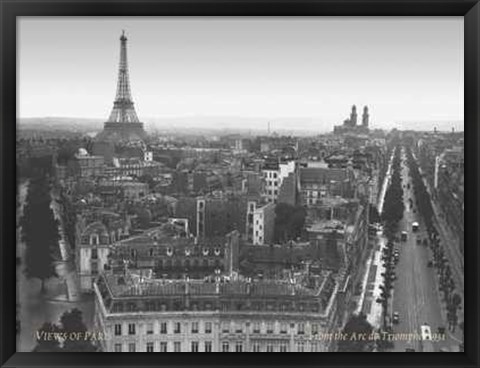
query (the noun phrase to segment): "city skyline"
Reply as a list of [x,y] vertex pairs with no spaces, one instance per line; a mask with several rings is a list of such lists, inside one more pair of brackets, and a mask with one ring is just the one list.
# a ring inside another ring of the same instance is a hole
[[[201,118],[241,117],[247,120],[262,119],[273,120],[277,129],[316,129],[326,131],[347,118],[351,105],[370,106],[372,128],[389,128],[392,123],[404,121],[451,121],[455,130],[463,130],[463,18],[435,17],[410,19],[310,18],[243,19],[181,18],[151,18],[145,20],[92,18],[85,20],[22,19],[19,23],[19,99],[18,110],[20,118],[52,116],[65,117],[107,118],[114,97],[118,57],[118,38],[124,28],[129,39],[128,54],[133,99],[140,121],[174,118],[197,120],[199,129],[205,126]],[[298,127],[288,122],[289,116],[300,122]],[[420,124],[419,129],[432,127]],[[333,38],[327,32],[336,34]]]

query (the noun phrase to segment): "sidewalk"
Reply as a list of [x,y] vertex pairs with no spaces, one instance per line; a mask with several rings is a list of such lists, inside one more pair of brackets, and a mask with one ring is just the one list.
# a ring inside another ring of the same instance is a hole
[[[462,300],[458,312],[458,321],[464,321],[464,256],[459,246],[459,241],[451,232],[443,217],[443,212],[439,207],[432,194],[432,190],[427,180],[423,175],[423,172],[419,164],[419,170],[422,175],[422,179],[427,191],[430,196],[430,200],[434,214],[434,222],[441,238],[441,244],[443,244],[451,265],[452,272],[457,290],[461,296]],[[454,334],[447,330],[447,333],[451,339],[457,342],[461,342],[462,335],[461,330],[457,327]],[[447,322],[446,315],[446,304],[437,289],[437,294],[442,306],[441,310],[443,319]],[[438,285],[438,276],[435,272],[435,276]],[[418,162],[417,157],[413,154],[414,159]]]
[[464,316],[464,257],[460,249],[458,240],[452,235],[448,226],[445,222],[442,215],[443,211],[439,208],[437,203],[433,199],[431,188],[425,178],[423,176],[422,179],[431,199],[432,208],[434,213],[434,221],[438,230],[441,240],[441,244],[443,244],[451,264],[456,287],[462,298],[461,308],[458,313],[459,321],[463,320]]
[[55,220],[58,220],[58,231],[60,238],[58,243],[62,260],[62,262],[59,262],[60,267],[56,268],[57,270],[58,276],[65,280],[66,286],[66,298],[72,302],[81,300],[80,286],[80,282],[73,263],[71,263],[72,259],[72,249],[66,238],[63,220],[61,213],[61,208],[55,195],[52,190],[51,195],[51,207],[54,213]]
[[[369,279],[372,280],[369,284],[371,291],[371,296],[369,299],[370,302],[365,306],[365,314],[367,315],[367,319],[374,328],[378,329],[382,327],[383,309],[382,304],[376,302],[377,299],[381,297],[382,290],[379,288],[383,283],[383,278],[382,273],[386,272],[382,260],[382,252],[385,245],[385,239],[382,235],[378,234],[378,243],[375,249],[370,272]],[[370,309],[368,311],[368,304],[370,305]]]

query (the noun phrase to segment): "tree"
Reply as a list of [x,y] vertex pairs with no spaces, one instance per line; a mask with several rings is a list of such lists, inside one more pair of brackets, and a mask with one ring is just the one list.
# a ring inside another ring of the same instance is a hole
[[144,207],[138,207],[135,211],[135,212],[137,216],[138,222],[141,228],[145,228],[149,226],[149,225],[152,220],[152,215],[150,210]]
[[365,314],[361,314],[357,315],[354,315],[350,317],[343,330],[343,334],[347,337],[344,341],[343,339],[338,342],[338,352],[365,352],[372,351],[374,347],[374,340],[358,338],[356,337],[363,336],[369,336],[373,331],[373,327],[367,320]]
[[32,180],[29,186],[24,213],[22,220],[22,240],[26,243],[25,266],[25,271],[28,278],[39,278],[41,281],[41,293],[45,292],[45,280],[55,275],[53,264],[53,253],[58,250],[58,243],[59,237],[57,223],[54,218],[50,203],[51,200],[49,184],[45,178],[37,178]]
[[376,206],[372,205],[370,205],[369,208],[369,219],[370,223],[378,223],[382,220],[381,219],[380,215]]
[[452,297],[452,304],[457,307],[461,304],[462,299],[459,294],[455,293],[454,293]]
[[82,334],[81,337],[72,339],[69,338],[64,341],[63,346],[63,351],[72,352],[95,352],[98,350],[91,340],[85,337],[86,336],[87,328],[83,321],[82,313],[79,309],[75,308],[73,310],[65,312],[60,319],[62,332],[69,334]]
[[[98,347],[91,342],[93,341],[89,337],[87,328],[82,319],[82,313],[79,309],[75,308],[71,310],[64,312],[60,319],[60,324],[58,325],[47,322],[41,327],[37,333],[37,344],[33,351],[36,352],[95,352],[99,351]],[[59,337],[55,338],[51,338],[51,333],[57,333]]]
[[294,240],[301,236],[305,221],[306,213],[305,209],[301,206],[294,206],[284,203],[279,203],[275,209],[275,224],[274,237],[275,241],[284,243],[290,240]]
[[143,183],[147,183],[149,187],[150,191],[151,190],[155,187],[156,184],[152,175],[148,173],[146,173],[138,178],[139,181]]
[[60,332],[60,328],[56,325],[49,322],[45,322],[42,326],[36,333],[37,344],[32,351],[34,352],[57,352],[61,351],[60,340],[57,338],[51,338],[51,333],[56,333]]

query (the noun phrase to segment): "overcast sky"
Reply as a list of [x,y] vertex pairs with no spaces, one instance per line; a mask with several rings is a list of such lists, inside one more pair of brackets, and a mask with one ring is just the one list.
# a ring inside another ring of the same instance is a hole
[[132,92],[138,116],[144,121],[152,117],[221,116],[261,117],[268,119],[291,117],[315,118],[325,124],[339,123],[347,118],[352,104],[356,104],[359,110],[365,105],[369,105],[372,125],[379,127],[384,123],[399,121],[463,120],[463,17],[369,18],[325,18],[319,17],[297,18],[191,18],[152,17],[146,18],[24,18],[18,21],[19,104],[18,109],[20,117],[78,117],[107,119],[115,96],[121,30],[125,29],[128,39],[128,57]]

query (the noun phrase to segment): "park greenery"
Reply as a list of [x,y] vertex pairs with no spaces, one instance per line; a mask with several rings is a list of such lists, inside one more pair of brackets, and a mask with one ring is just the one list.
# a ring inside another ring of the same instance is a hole
[[382,258],[385,270],[382,274],[383,282],[380,286],[381,292],[380,297],[376,300],[382,305],[383,315],[383,324],[386,329],[389,325],[387,318],[389,310],[389,299],[391,295],[395,278],[394,245],[394,241],[398,238],[397,234],[399,230],[399,222],[402,220],[404,211],[403,193],[401,173],[401,146],[397,145],[393,150],[392,169],[390,183],[386,191],[383,210],[381,216],[384,227],[384,233],[387,239],[387,244],[383,251]]
[[[33,352],[99,352],[94,335],[88,333],[88,329],[83,321],[82,313],[79,309],[75,308],[65,312],[60,318],[60,324],[48,322],[44,323],[40,329],[36,332],[37,344],[33,350]],[[55,339],[50,337],[55,335]]]
[[358,315],[352,315],[345,325],[342,331],[342,336],[346,337],[338,340],[338,352],[371,352],[375,347],[375,340],[368,337],[374,332],[372,325],[367,320],[365,314],[360,314]]
[[49,278],[55,275],[53,264],[54,260],[54,255],[58,250],[58,225],[51,208],[50,185],[48,179],[43,176],[35,176],[30,181],[23,216],[21,220],[22,232],[22,241],[26,244],[25,261],[25,272],[28,278],[38,278],[41,282],[41,292],[45,293],[45,281]]
[[398,231],[398,225],[403,216],[404,209],[403,194],[401,174],[401,157],[400,159],[401,151],[400,146],[397,146],[394,151],[394,154],[392,162],[392,170],[390,184],[387,189],[385,196],[383,210],[381,215],[384,226],[384,233],[389,241],[393,241]]
[[295,240],[302,236],[302,230],[304,226],[306,214],[305,208],[301,206],[294,206],[284,203],[279,203],[275,208],[275,216],[274,239],[276,243],[285,243],[291,240]]

